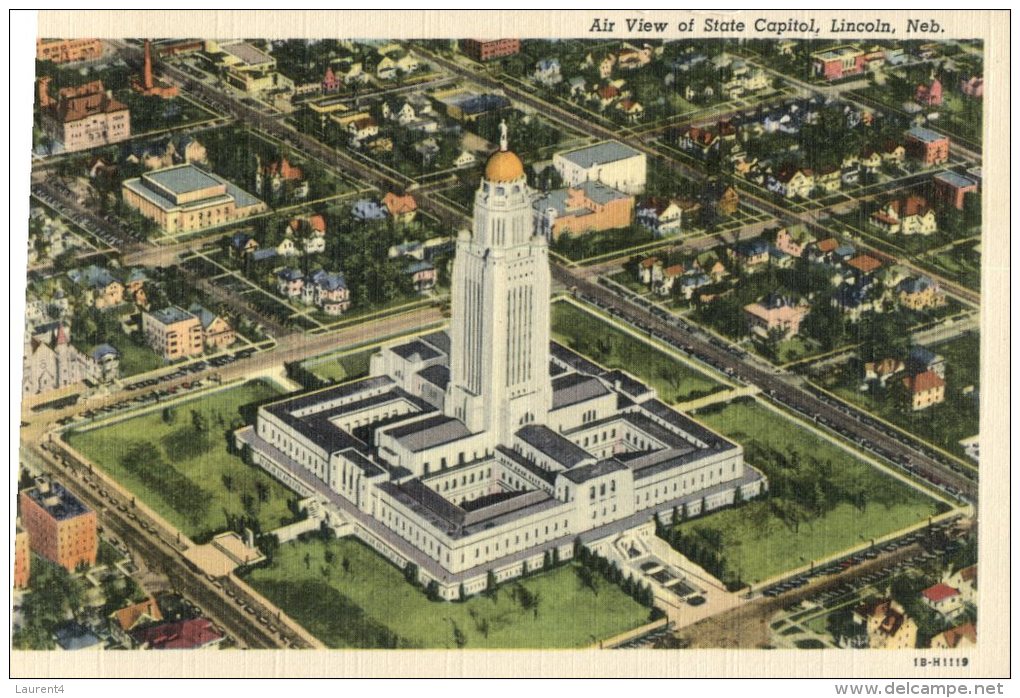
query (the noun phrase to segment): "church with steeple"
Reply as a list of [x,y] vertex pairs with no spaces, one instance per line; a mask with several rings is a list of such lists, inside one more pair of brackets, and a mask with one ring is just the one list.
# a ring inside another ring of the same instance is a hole
[[451,278],[451,320],[449,328],[385,346],[372,357],[370,377],[283,399],[260,407],[255,423],[235,432],[236,444],[250,453],[253,461],[302,495],[318,500],[330,526],[354,535],[403,568],[410,562],[423,585],[434,581],[442,598],[485,590],[490,571],[499,582],[540,566],[546,557],[570,558],[576,539],[612,558],[644,545],[653,517],[669,518],[675,510],[691,516],[759,495],[767,486],[763,475],[743,461],[742,448],[672,409],[649,387],[623,371],[606,369],[550,340],[551,278],[546,237],[534,230],[532,197],[521,159],[510,150],[505,123],[501,125],[500,149],[490,156],[475,195],[472,228],[458,234]]

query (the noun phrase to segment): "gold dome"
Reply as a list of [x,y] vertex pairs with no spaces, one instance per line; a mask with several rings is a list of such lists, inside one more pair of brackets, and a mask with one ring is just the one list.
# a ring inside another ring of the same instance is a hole
[[486,164],[484,178],[491,182],[506,182],[518,179],[524,176],[524,167],[518,156],[510,151],[500,150],[491,155]]

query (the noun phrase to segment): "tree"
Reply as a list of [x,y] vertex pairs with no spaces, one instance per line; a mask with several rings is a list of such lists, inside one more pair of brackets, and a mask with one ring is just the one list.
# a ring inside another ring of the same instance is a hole
[[257,481],[255,485],[256,491],[257,496],[259,501],[264,503],[268,501],[269,495],[269,487],[265,483],[261,481]]
[[191,420],[194,431],[201,436],[208,432],[208,419],[200,412],[195,410],[191,410]]
[[347,556],[344,556],[341,563],[341,566],[344,572],[349,574],[351,566],[350,562]]
[[418,585],[419,581],[417,565],[410,561],[405,564],[404,575],[406,581],[413,585]]
[[163,422],[169,425],[174,423],[176,419],[176,411],[173,407],[167,406],[162,411],[162,418]]
[[582,565],[576,568],[576,573],[580,582],[582,587],[590,589],[594,595],[598,596],[598,586],[596,577],[594,572],[591,568]]
[[494,596],[497,588],[497,582],[495,574],[492,570],[487,571],[486,591],[486,595],[490,597],[490,598]]
[[233,480],[232,476],[224,472],[221,477],[222,482],[225,489],[229,492],[233,490]]

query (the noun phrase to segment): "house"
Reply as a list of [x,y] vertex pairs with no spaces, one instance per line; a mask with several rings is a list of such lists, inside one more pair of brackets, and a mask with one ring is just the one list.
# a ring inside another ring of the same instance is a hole
[[539,61],[538,62],[532,75],[534,81],[547,87],[554,86],[562,81],[561,69],[559,61],[555,58],[546,58]]
[[417,214],[417,204],[415,199],[411,194],[399,195],[392,192],[387,192],[382,201],[383,206],[394,221],[398,223],[407,224],[413,221]]
[[288,238],[293,237],[297,240],[297,245],[305,254],[316,254],[325,251],[326,222],[323,216],[319,214],[315,214],[306,219],[291,219],[285,230],[285,234]]
[[263,165],[260,156],[256,155],[256,161],[257,165],[256,169],[255,184],[256,193],[261,195],[270,191],[277,194],[282,188],[285,182],[296,183],[304,181],[304,174],[302,168],[294,166],[285,157],[278,161],[272,161]]
[[900,305],[911,310],[924,310],[944,306],[946,302],[945,294],[934,281],[926,277],[907,277],[896,286],[897,298]]
[[674,285],[679,278],[684,274],[685,270],[684,266],[680,264],[676,264],[662,269],[662,277],[658,285],[655,290],[660,296],[669,296],[672,292]]
[[150,347],[166,361],[170,361],[202,354],[204,345],[204,337],[201,322],[197,317],[177,306],[170,306],[166,308],[151,312],[147,311],[142,313],[142,331]]
[[933,179],[934,187],[934,197],[937,203],[944,207],[952,206],[958,210],[963,210],[966,194],[978,192],[978,183],[970,178],[952,171],[938,173]]
[[418,116],[414,108],[410,102],[399,100],[386,100],[382,104],[380,113],[384,119],[391,121],[396,121],[399,125],[406,126],[416,120]]
[[278,255],[274,246],[266,248],[257,250],[250,255],[251,261],[256,264],[266,263],[270,263],[274,261]]
[[377,202],[369,199],[360,199],[355,201],[352,207],[352,216],[355,220],[364,221],[377,221],[386,220],[388,213],[387,209]]
[[352,121],[347,125],[347,132],[353,141],[358,143],[379,135],[379,127],[375,119],[370,116],[366,116]]
[[651,285],[656,284],[661,281],[663,265],[661,261],[656,257],[647,257],[638,264],[638,276],[641,282],[646,285]]
[[729,250],[730,257],[738,264],[745,269],[749,271],[760,265],[765,264],[769,261],[769,245],[767,241],[760,237],[738,242]]
[[302,291],[302,298],[303,302],[315,305],[328,315],[335,316],[341,315],[351,306],[350,293],[343,273],[318,270],[308,277]]
[[735,214],[739,206],[739,195],[733,186],[724,184],[718,180],[712,179],[704,184],[699,197],[700,202],[705,209],[712,211],[719,216],[726,217]]
[[551,191],[535,199],[533,205],[536,232],[544,235],[552,242],[564,233],[577,234],[627,227],[632,222],[634,210],[634,197],[597,182],[587,181],[575,186]]
[[876,172],[880,169],[882,162],[882,157],[880,152],[876,149],[868,147],[863,149],[858,160],[859,168],[861,172],[872,174]]
[[872,274],[882,267],[882,262],[874,257],[866,254],[862,254],[851,258],[845,262],[846,266],[855,271],[858,276],[864,276]]
[[694,221],[694,217],[700,209],[700,204],[689,200],[668,199],[657,197],[651,197],[638,204],[636,211],[636,221],[654,233],[656,237],[664,237],[679,232],[684,227],[690,227]]
[[130,299],[137,305],[144,308],[148,308],[148,301],[145,287],[148,277],[142,269],[136,268],[129,271],[126,276],[124,282],[124,295]]
[[301,295],[304,287],[304,274],[299,270],[287,267],[281,270],[277,274],[277,287],[280,294],[288,298],[296,297]]
[[976,604],[978,589],[977,564],[960,569],[946,578],[945,582],[960,592],[961,598],[964,603]]
[[918,373],[929,371],[933,372],[941,378],[945,379],[945,369],[946,363],[944,357],[922,346],[913,346],[909,351],[907,359],[908,369],[914,373]]
[[865,624],[869,649],[911,649],[916,647],[918,628],[916,622],[908,616],[900,604],[890,598],[880,599],[875,598],[867,601],[854,609],[852,618],[856,624]]
[[863,378],[866,383],[877,382],[882,388],[886,387],[890,378],[900,373],[905,369],[905,365],[903,361],[889,357],[877,361],[867,362],[863,364]]
[[708,157],[711,154],[719,151],[719,140],[717,135],[707,129],[693,126],[686,128],[677,141],[677,146],[686,152],[692,153],[703,159]]
[[139,649],[150,650],[185,650],[201,649],[212,647],[222,642],[225,637],[222,633],[216,630],[211,621],[205,618],[194,618],[137,629],[131,632],[131,638],[134,646]]
[[440,151],[440,147],[436,139],[430,137],[422,140],[415,144],[413,148],[421,157],[423,165],[428,165]]
[[121,354],[116,348],[109,344],[104,343],[96,346],[87,354],[85,378],[95,384],[109,384],[120,378],[120,364]]
[[800,223],[781,228],[777,233],[775,246],[780,250],[793,257],[801,257],[808,246],[816,242],[816,239],[808,230],[805,224]]
[[945,398],[945,381],[939,375],[932,371],[926,371],[915,375],[906,377],[901,381],[907,392],[911,406],[914,411],[922,410],[933,405],[942,403]]
[[690,300],[693,296],[696,290],[713,282],[712,278],[700,271],[692,270],[682,276],[677,285],[680,293],[686,300]]
[[831,305],[836,308],[852,322],[858,322],[864,313],[881,310],[881,298],[874,296],[873,290],[874,286],[867,283],[853,282],[840,284],[832,298]]
[[983,76],[972,76],[970,77],[965,77],[960,80],[960,92],[966,96],[978,99],[983,98]]
[[96,308],[101,310],[119,305],[124,302],[124,285],[113,276],[111,272],[104,267],[90,265],[83,269],[73,269],[66,274],[73,284],[83,290],[87,302]]
[[638,102],[629,98],[623,98],[616,105],[616,109],[624,114],[628,122],[635,123],[642,117],[644,110],[643,106]]
[[914,99],[919,105],[933,107],[942,105],[942,83],[936,78],[929,84],[920,84],[916,87]]
[[927,166],[936,165],[948,161],[950,152],[950,141],[948,137],[923,127],[915,126],[908,130],[906,134],[906,153],[912,158]]
[[815,177],[813,171],[807,168],[801,168],[790,164],[782,166],[774,175],[768,177],[767,188],[787,198],[808,198],[815,186]]
[[229,244],[231,251],[235,257],[240,258],[250,254],[259,249],[259,243],[249,235],[242,232],[237,232],[229,238]]
[[901,144],[893,141],[887,141],[882,147],[880,153],[880,157],[883,163],[902,164],[904,160],[906,151],[905,147]]
[[888,234],[918,235],[930,235],[937,232],[937,221],[934,210],[923,197],[911,194],[899,199],[886,202],[881,208],[870,216],[870,222],[877,227]]
[[968,623],[951,628],[934,636],[931,641],[930,645],[931,649],[967,649],[975,647],[977,642],[977,635],[976,626],[972,623]]
[[959,590],[941,582],[921,591],[921,598],[923,603],[946,618],[951,618],[958,614],[964,608]]
[[299,254],[299,251],[292,237],[284,237],[275,247],[277,255],[285,257],[288,256],[295,256]]
[[423,260],[425,257],[425,244],[419,241],[407,241],[390,247],[388,251],[388,257],[392,259],[400,257],[411,257],[418,260]]
[[708,275],[714,283],[718,283],[723,278],[728,275],[728,271],[716,252],[709,250],[697,256],[692,267],[701,271]]
[[422,293],[435,287],[436,283],[437,273],[436,269],[430,262],[417,260],[410,263],[404,271],[411,277],[415,290]]
[[744,307],[744,312],[749,324],[751,335],[767,340],[773,333],[777,333],[783,340],[797,335],[803,318],[809,313],[810,309],[807,304],[795,302],[790,298],[777,293],[770,293],[757,302]]
[[190,306],[188,310],[191,314],[198,318],[201,324],[205,346],[210,349],[223,349],[233,344],[236,339],[236,334],[233,328],[226,318],[210,311],[200,304],[195,303]]
[[142,601],[114,611],[109,618],[109,627],[112,636],[127,648],[133,648],[133,640],[130,635],[133,631],[162,621],[163,616],[155,600],[150,596]]
[[839,191],[842,185],[842,181],[841,170],[833,165],[820,168],[815,178],[815,186],[824,193],[833,193]]

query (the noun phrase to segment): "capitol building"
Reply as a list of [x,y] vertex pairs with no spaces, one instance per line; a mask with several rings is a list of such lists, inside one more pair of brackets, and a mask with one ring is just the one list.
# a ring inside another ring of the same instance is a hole
[[236,432],[238,446],[247,445],[253,461],[295,490],[322,503],[329,524],[352,533],[402,568],[412,562],[423,585],[435,581],[443,599],[485,590],[490,571],[498,582],[540,568],[547,553],[569,559],[576,539],[597,550],[638,531],[647,536],[653,516],[668,519],[675,508],[691,516],[759,495],[767,486],[763,475],[743,462],[743,449],[658,401],[654,390],[621,371],[609,371],[550,341],[550,274],[547,239],[534,231],[532,197],[520,158],[508,149],[504,127],[500,149],[489,158],[474,203],[473,230],[459,232],[452,272],[450,329],[387,346],[372,357],[370,377],[282,399],[259,407],[256,422]]

